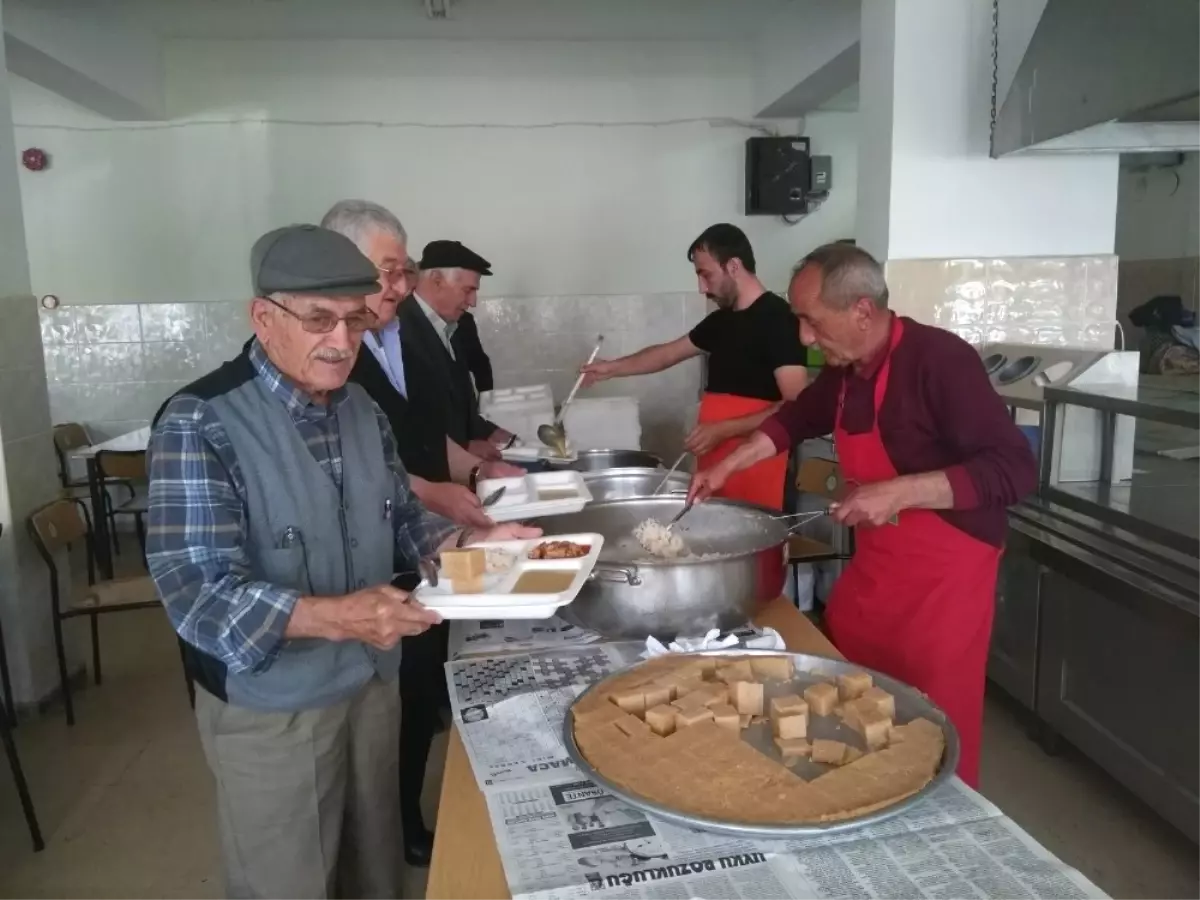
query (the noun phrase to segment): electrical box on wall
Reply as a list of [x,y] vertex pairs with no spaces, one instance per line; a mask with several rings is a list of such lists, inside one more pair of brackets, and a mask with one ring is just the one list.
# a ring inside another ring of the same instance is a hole
[[811,157],[809,138],[797,137],[749,137],[746,146],[745,175],[746,192],[745,211],[747,215],[796,215],[806,213],[829,193],[832,178],[830,157]]

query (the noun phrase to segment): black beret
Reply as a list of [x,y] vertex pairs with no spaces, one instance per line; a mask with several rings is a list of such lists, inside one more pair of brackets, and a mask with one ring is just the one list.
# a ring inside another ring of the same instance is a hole
[[493,275],[488,261],[458,241],[438,240],[426,244],[419,265],[420,270],[459,268],[475,272],[483,276]]
[[299,224],[276,229],[259,238],[251,249],[250,264],[252,285],[257,296],[266,296],[276,292],[333,296],[366,296],[380,291],[377,270],[350,239],[336,232],[313,225]]

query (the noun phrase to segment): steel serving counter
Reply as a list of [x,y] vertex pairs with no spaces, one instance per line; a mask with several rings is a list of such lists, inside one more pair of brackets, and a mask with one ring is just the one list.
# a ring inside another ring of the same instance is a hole
[[[1200,400],[1193,391],[1094,386],[1088,390],[1046,388],[1041,434],[1039,495],[1011,510],[1009,540],[999,579],[989,677],[1036,714],[1039,737],[1050,750],[1059,736],[1066,738],[1191,838],[1198,839],[1200,732],[1200,542],[1198,538],[1200,468],[1185,450],[1199,444]],[[1062,437],[1076,407],[1099,412],[1096,478],[1070,481],[1060,478]],[[1132,476],[1113,480],[1113,448],[1118,429],[1134,430]]]

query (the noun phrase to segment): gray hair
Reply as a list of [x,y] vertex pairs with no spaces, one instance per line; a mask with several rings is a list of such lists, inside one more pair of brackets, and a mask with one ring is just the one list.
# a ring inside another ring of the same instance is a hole
[[464,271],[462,268],[446,268],[434,268],[421,270],[421,276],[427,276],[436,273],[440,273],[444,280],[452,284],[456,284],[460,273]]
[[397,217],[383,206],[369,201],[348,199],[339,201],[332,206],[321,219],[321,227],[337,232],[350,239],[362,250],[367,239],[372,232],[379,231],[389,234],[402,241],[407,241],[407,234]]
[[878,309],[887,309],[889,294],[882,265],[866,251],[856,246],[844,243],[829,243],[816,248],[797,263],[793,270],[793,278],[808,266],[814,266],[822,272],[821,299],[826,305],[839,309],[846,309],[856,300],[864,297],[870,299]]

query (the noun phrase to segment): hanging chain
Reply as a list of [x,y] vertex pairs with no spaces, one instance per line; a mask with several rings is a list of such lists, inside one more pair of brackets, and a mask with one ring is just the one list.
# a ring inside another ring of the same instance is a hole
[[990,134],[989,145],[990,156],[995,157],[995,135],[997,122],[998,102],[998,36],[999,0],[992,0],[992,28],[991,61],[992,65],[991,78]]

